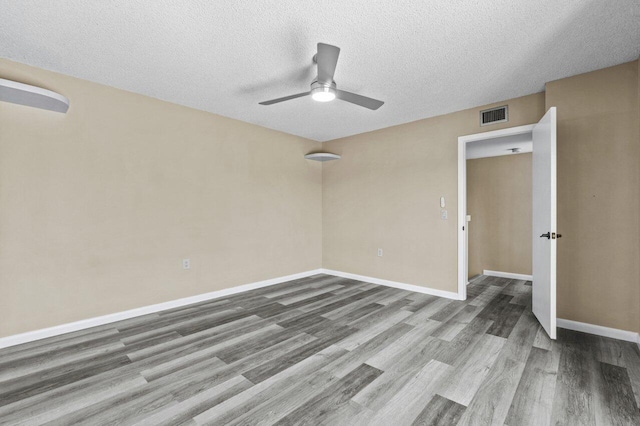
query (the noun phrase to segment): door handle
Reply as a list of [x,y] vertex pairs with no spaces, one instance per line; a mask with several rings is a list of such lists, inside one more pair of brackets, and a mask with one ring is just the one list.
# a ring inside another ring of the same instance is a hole
[[558,238],[558,239],[562,237],[562,234],[559,234],[547,232],[546,234],[543,234],[539,237],[541,238],[554,239]]

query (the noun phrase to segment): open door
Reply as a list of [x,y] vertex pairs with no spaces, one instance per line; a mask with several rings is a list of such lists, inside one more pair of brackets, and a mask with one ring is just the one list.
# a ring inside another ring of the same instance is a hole
[[561,235],[557,234],[556,209],[556,184],[557,180],[556,169],[556,108],[552,106],[532,131],[533,145],[533,174],[532,179],[533,201],[532,207],[533,223],[533,255],[532,264],[533,268],[532,309],[534,314],[551,339],[556,339],[556,248],[557,240]]

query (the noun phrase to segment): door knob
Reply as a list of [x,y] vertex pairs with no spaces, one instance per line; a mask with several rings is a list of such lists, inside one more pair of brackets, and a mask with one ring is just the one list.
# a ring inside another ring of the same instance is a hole
[[545,233],[547,234],[543,234],[539,237],[541,238],[544,238],[551,239],[551,235],[550,232]]

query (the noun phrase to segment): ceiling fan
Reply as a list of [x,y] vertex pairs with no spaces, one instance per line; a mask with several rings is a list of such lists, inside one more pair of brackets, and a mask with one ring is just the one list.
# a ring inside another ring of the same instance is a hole
[[270,105],[310,95],[315,100],[321,102],[326,102],[338,99],[364,107],[372,110],[376,110],[385,103],[384,102],[349,92],[337,89],[336,83],[333,79],[340,50],[338,47],[322,43],[317,43],[317,54],[312,58],[317,65],[317,78],[312,82],[310,91],[262,102],[259,105]]

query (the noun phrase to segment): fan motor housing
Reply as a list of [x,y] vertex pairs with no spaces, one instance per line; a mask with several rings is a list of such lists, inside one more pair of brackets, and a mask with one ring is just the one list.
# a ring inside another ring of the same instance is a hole
[[335,90],[337,87],[335,81],[333,81],[329,84],[325,83],[321,83],[317,80],[314,80],[311,84],[311,91],[314,91],[314,89],[323,89],[329,88]]

